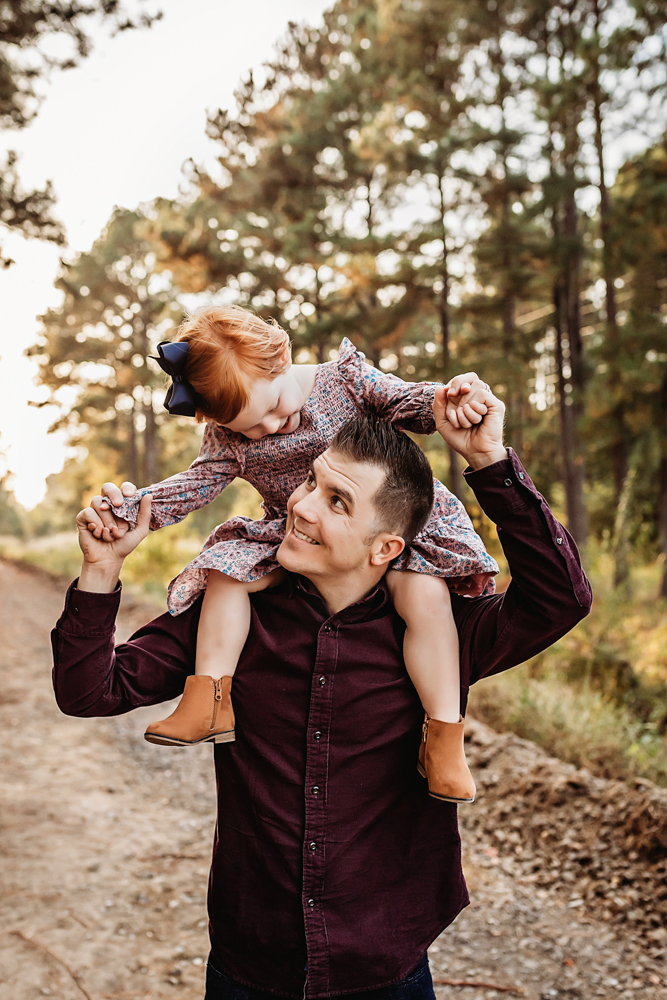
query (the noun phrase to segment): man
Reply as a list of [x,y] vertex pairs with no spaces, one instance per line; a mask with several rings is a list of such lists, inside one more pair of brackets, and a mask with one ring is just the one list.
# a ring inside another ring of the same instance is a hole
[[[431,799],[415,765],[424,716],[402,660],[402,623],[392,610],[382,576],[403,545],[400,530],[380,500],[385,485],[402,480],[397,465],[424,462],[413,442],[393,429],[356,421],[314,462],[311,477],[290,498],[286,536],[278,557],[289,573],[282,586],[253,595],[252,629],[237,669],[235,685],[236,743],[215,746],[218,816],[209,889],[211,947],[206,1000],[260,1000],[271,995],[322,998],[340,994],[372,1000],[434,997],[426,956],[427,947],[469,902],[461,869],[456,807]],[[484,419],[461,406],[446,407],[446,390],[439,389],[434,406],[439,433],[469,462],[466,477],[484,511],[497,523],[513,577],[506,594],[474,599],[451,596],[461,644],[462,706],[472,682],[522,661],[554,642],[589,612],[591,594],[573,542],[534,487],[515,454],[502,447],[503,404],[480,382],[474,388],[486,411]],[[113,636],[122,560],[147,534],[150,500],[144,497],[138,526],[109,543],[87,530],[97,510],[83,510],[78,519],[84,559],[81,576],[68,592],[65,610],[54,631],[54,686],[61,710],[77,716],[113,715],[177,696],[193,669],[199,605],[174,618],[165,615],[139,630],[130,641],[114,649]],[[377,436],[393,434],[391,448]],[[408,507],[413,485],[403,491]]]

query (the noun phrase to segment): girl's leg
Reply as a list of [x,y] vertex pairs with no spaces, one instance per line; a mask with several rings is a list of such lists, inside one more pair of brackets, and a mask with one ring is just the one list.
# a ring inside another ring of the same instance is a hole
[[224,676],[233,676],[250,628],[250,594],[276,585],[284,575],[284,570],[276,570],[257,581],[250,583],[240,582],[217,571],[210,570],[199,623],[197,640],[195,674],[208,676],[218,679]]
[[188,746],[206,742],[222,743],[235,741],[235,720],[231,697],[231,687],[238,660],[248,635],[250,623],[250,607],[249,594],[276,585],[285,573],[280,569],[251,584],[240,583],[216,571],[210,571],[198,631],[195,674],[187,678],[182,699],[168,718],[149,725],[144,735],[148,742],[171,746]]
[[444,579],[409,571],[392,571],[387,572],[387,581],[396,611],[405,622],[404,653],[406,668],[428,716],[444,722],[458,723],[460,716],[460,687],[458,635],[452,612],[449,589]]
[[458,635],[452,612],[449,588],[443,579],[407,571],[389,571],[387,581],[397,613],[405,620],[404,657],[407,671],[418,693],[426,714],[418,766],[428,780],[429,792],[434,798],[455,802],[469,802],[474,800],[476,789],[465,758],[464,745],[464,725],[460,715],[460,680]]

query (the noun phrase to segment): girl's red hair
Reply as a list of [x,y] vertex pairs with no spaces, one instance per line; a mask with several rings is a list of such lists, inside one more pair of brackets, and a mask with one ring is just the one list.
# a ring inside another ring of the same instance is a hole
[[188,342],[189,349],[185,375],[201,398],[202,406],[197,408],[196,417],[198,422],[213,420],[223,424],[232,422],[249,401],[251,384],[258,378],[271,379],[282,373],[290,362],[290,341],[288,335],[276,324],[269,323],[237,305],[207,307],[199,311],[183,323],[179,330],[178,340]]

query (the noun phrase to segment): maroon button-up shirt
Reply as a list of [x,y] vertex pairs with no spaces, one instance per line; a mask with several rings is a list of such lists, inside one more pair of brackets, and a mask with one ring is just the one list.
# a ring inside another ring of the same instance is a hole
[[[380,987],[407,976],[429,945],[469,901],[460,863],[460,843],[455,806],[431,798],[415,766],[423,712],[402,660],[403,627],[382,583],[361,601],[332,616],[301,580],[293,576],[282,588],[252,595],[252,626],[233,683],[237,742],[214,747],[219,804],[208,901],[213,956],[230,977],[256,988],[291,997],[316,997]],[[484,511],[497,523],[513,579],[505,594],[473,599],[451,596],[460,637],[462,704],[473,681],[516,665],[554,642],[589,612],[591,595],[574,543],[554,517],[512,451],[507,460],[466,476]],[[89,717],[114,715],[178,696],[194,664],[199,605],[174,618],[166,614],[140,629],[128,642],[114,648],[114,623],[120,595],[80,592],[72,585],[53,635],[55,691],[59,706],[66,714]]]

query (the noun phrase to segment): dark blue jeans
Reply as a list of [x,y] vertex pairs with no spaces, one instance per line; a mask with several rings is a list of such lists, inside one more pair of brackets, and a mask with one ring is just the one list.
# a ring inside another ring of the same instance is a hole
[[[340,1000],[435,1000],[435,996],[427,956],[426,955],[409,976],[399,982],[374,990],[344,995]],[[257,990],[235,982],[215,967],[209,957],[207,971],[205,1000],[277,1000],[276,995]]]

